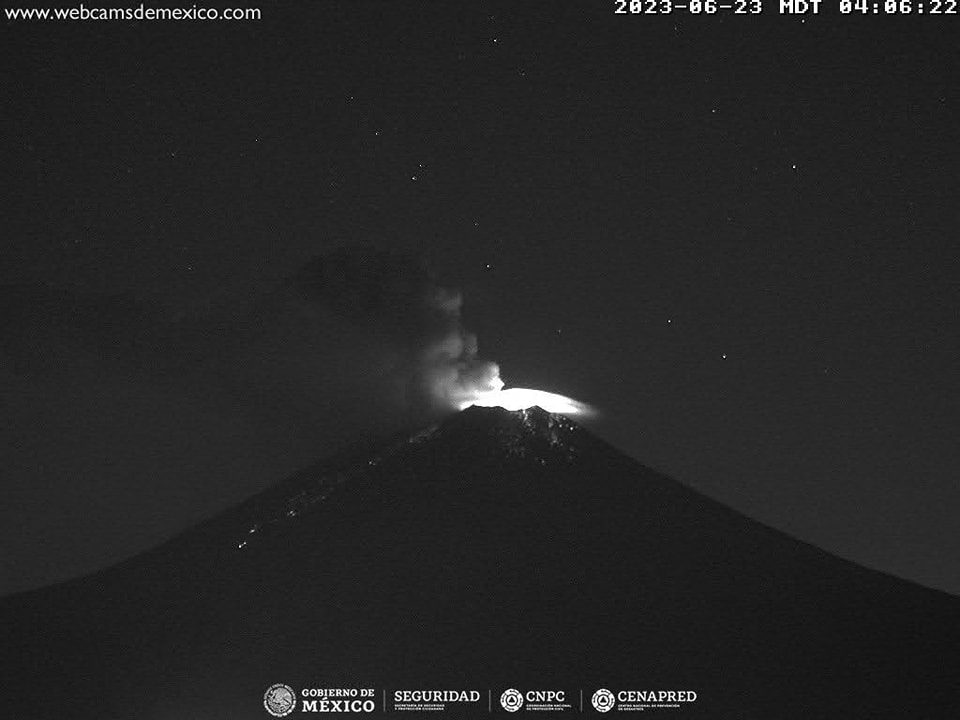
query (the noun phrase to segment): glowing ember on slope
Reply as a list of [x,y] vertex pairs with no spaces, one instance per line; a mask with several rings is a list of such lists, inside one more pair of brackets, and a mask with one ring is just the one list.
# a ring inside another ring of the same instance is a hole
[[505,390],[498,390],[480,393],[473,399],[461,401],[460,406],[461,410],[474,405],[484,407],[500,407],[512,411],[516,411],[538,406],[548,412],[569,415],[591,415],[594,411],[589,405],[565,396],[549,392],[525,388],[510,388]]

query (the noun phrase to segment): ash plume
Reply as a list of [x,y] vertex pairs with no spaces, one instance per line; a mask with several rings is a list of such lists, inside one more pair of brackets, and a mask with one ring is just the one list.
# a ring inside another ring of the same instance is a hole
[[500,390],[504,384],[499,375],[499,367],[496,363],[478,358],[477,336],[464,330],[461,318],[462,295],[439,289],[433,306],[442,317],[437,338],[420,353],[420,375],[422,379],[422,389],[431,403],[444,409],[458,409],[466,401],[484,393]]
[[396,381],[400,387],[408,415],[434,414],[459,409],[464,400],[503,387],[497,364],[480,358],[476,336],[465,329],[461,314],[463,299],[460,293],[438,284],[421,259],[413,255],[363,246],[341,249],[307,263],[295,276],[295,285],[305,299],[326,305],[344,319],[378,328],[392,339],[402,360],[394,364]]
[[[146,547],[318,459],[357,441],[420,426],[458,408],[457,398],[499,384],[497,365],[478,358],[476,339],[462,327],[460,294],[442,288],[417,256],[358,245],[324,254],[277,282],[253,292],[236,292],[214,305],[173,312],[138,291],[108,295],[45,286],[0,288],[0,326],[5,340],[0,350],[0,396],[5,399],[0,442],[9,478],[5,491],[10,502],[0,506],[0,594],[59,580],[100,567]],[[34,563],[31,537],[44,537],[49,548],[48,563]],[[85,501],[94,487],[99,502]],[[84,504],[83,513],[71,512],[75,504]]]

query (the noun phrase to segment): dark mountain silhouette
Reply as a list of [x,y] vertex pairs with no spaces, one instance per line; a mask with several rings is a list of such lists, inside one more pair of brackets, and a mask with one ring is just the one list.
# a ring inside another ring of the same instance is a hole
[[93,576],[0,600],[0,664],[6,718],[87,718],[266,718],[261,696],[276,681],[300,687],[451,688],[558,687],[696,690],[699,699],[676,710],[653,710],[666,716],[771,720],[797,718],[956,718],[960,709],[960,599],[857,566],[759,524],[631,460],[567,419],[536,408],[518,412],[473,407],[416,436],[353,451],[316,465],[157,549]]

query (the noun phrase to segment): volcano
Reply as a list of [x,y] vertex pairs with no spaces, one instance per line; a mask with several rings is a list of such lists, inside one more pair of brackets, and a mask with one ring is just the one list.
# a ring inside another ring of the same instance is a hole
[[697,699],[678,708],[647,708],[658,716],[775,720],[795,718],[956,718],[960,703],[960,600],[850,563],[760,524],[630,459],[567,418],[534,408],[516,411],[474,406],[421,433],[351,450],[311,467],[157,548],[98,574],[0,600],[0,677],[4,686],[5,718],[104,718],[266,718],[263,690],[277,681],[294,687],[469,688],[536,687],[609,688],[693,690]]

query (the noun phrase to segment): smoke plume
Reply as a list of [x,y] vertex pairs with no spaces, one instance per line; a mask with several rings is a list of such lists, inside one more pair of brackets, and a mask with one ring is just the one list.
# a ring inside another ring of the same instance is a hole
[[[417,256],[363,246],[338,250],[314,259],[272,286],[245,294],[235,293],[208,309],[174,313],[136,293],[104,295],[45,286],[0,288],[0,395],[5,401],[0,427],[0,455],[4,456],[6,502],[0,505],[0,594],[58,580],[103,566],[145,548],[353,442],[419,426],[459,407],[465,397],[501,386],[496,365],[478,358],[476,339],[463,329],[460,294],[442,288]],[[46,550],[37,562],[39,538]]]
[[457,410],[467,401],[483,393],[499,390],[503,386],[497,364],[479,358],[476,336],[466,331],[461,318],[462,295],[438,284],[420,259],[412,255],[363,246],[342,249],[310,262],[297,275],[295,281],[304,298],[325,304],[342,317],[361,323],[388,328],[406,364],[398,369],[395,378],[403,387],[407,413],[414,416]]

